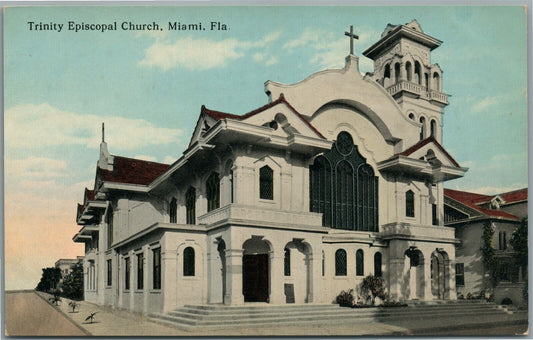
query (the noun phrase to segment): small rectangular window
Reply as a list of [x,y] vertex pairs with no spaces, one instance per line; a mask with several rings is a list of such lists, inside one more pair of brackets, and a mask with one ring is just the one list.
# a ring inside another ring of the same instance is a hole
[[464,263],[456,263],[456,285],[459,286],[464,286]]
[[408,190],[405,195],[406,211],[406,217],[415,217],[415,210],[414,193],[412,190]]
[[112,286],[112,259],[108,259],[107,262],[107,286]]
[[510,264],[505,262],[499,264],[499,280],[503,282],[510,282],[511,280],[511,275]]
[[437,210],[437,206],[436,204],[432,204],[432,223],[433,225],[437,225],[439,224],[438,219]]
[[290,254],[291,256],[290,249],[286,248],[285,248],[284,253],[284,276],[291,276],[291,259]]
[[158,248],[153,250],[153,289],[161,289],[161,248]]
[[143,253],[139,253],[141,254],[137,254],[137,289],[142,290],[144,285],[143,286],[144,274],[144,258]]
[[268,166],[264,166],[259,170],[260,198],[262,199],[273,200],[274,195],[273,180],[273,170]]
[[128,257],[126,258],[125,259],[125,290],[129,290],[130,288],[130,258]]

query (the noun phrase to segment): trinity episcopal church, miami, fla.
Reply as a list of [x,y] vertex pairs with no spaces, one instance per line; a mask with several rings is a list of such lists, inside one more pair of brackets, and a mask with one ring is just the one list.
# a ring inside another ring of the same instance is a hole
[[406,25],[388,25],[378,41],[364,51],[363,55],[374,61],[374,72],[361,75],[353,48],[355,34],[346,32],[353,44],[343,69],[325,69],[291,85],[267,81],[264,87],[269,103],[245,114],[226,113],[202,106],[189,145],[180,158],[170,165],[122,157],[110,153],[102,137],[93,190],[86,189],[83,204],[78,204],[77,223],[82,227],[73,239],[85,244],[84,271],[84,294],[87,301],[145,313],[164,313],[188,304],[244,305],[250,302],[312,304],[330,304],[341,291],[357,287],[368,274],[383,278],[389,298],[399,301],[455,300],[457,296],[455,279],[456,239],[454,228],[444,226],[444,182],[463,176],[467,169],[460,166],[441,144],[443,108],[448,104],[442,86],[442,72],[438,64],[431,62],[431,52],[443,42],[423,32],[419,24],[414,20]]

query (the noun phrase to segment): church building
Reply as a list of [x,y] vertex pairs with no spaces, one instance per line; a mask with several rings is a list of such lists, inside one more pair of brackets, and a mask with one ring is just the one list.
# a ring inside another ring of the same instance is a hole
[[378,41],[362,53],[374,61],[374,72],[361,75],[358,66],[359,57],[353,54],[353,32],[348,33],[352,46],[343,69],[328,69],[315,73],[295,84],[265,83],[267,104],[245,114],[226,113],[202,106],[188,146],[181,157],[169,165],[111,155],[102,137],[94,188],[85,190],[84,201],[77,208],[77,222],[81,227],[73,241],[85,243],[85,300],[144,313],[164,313],[188,304],[214,304],[241,305],[253,302],[276,304],[329,304],[343,290],[356,288],[368,274],[383,278],[389,297],[397,301],[456,300],[455,267],[455,229],[444,225],[444,182],[463,176],[467,169],[460,166],[441,145],[443,108],[448,104],[442,85],[442,70],[431,58],[431,51],[440,46],[441,41],[423,32],[419,24],[414,20],[404,25],[388,25]]

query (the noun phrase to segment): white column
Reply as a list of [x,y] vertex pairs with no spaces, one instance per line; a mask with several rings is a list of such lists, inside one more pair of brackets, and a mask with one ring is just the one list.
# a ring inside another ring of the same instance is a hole
[[401,290],[402,290],[404,267],[405,262],[404,258],[389,258],[389,279],[390,289],[389,289],[391,297],[395,300],[399,300],[403,298]]
[[161,286],[163,297],[163,305],[162,312],[164,313],[172,310],[177,307],[177,291],[176,287],[180,283],[175,281],[177,274],[176,272],[177,268],[177,255],[173,251],[161,250]]
[[444,261],[445,271],[445,277],[447,272],[448,273],[446,283],[446,289],[445,298],[452,300],[456,300],[457,298],[456,292],[455,275],[455,261],[450,260],[446,260]]
[[428,258],[424,253],[424,264],[423,262],[424,270],[424,300],[427,301],[433,300],[432,288],[431,275],[431,259],[430,255]]
[[279,250],[270,251],[269,254],[271,267],[270,270],[270,290],[269,303],[274,304],[281,304],[285,303],[284,288],[284,282],[282,277],[284,268],[284,252],[278,249]]
[[243,249],[225,249],[226,259],[226,294],[224,299],[224,303],[232,305],[240,305],[244,304],[243,288],[242,284],[243,278]]

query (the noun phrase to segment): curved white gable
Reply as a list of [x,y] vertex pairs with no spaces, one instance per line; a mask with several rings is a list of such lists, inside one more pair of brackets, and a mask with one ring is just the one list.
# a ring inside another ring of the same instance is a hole
[[[419,124],[410,120],[403,114],[401,109],[395,101],[386,91],[383,87],[373,81],[362,77],[358,69],[358,60],[356,56],[351,55],[346,58],[346,66],[342,69],[331,69],[318,72],[295,84],[288,85],[270,81],[265,82],[265,90],[271,98],[277,98],[283,93],[288,102],[301,114],[313,121],[315,115],[328,105],[340,103],[351,106],[372,122],[388,142],[396,142],[404,139],[404,146],[417,141],[411,140],[419,129]],[[315,126],[318,130],[322,132],[321,126]]]

